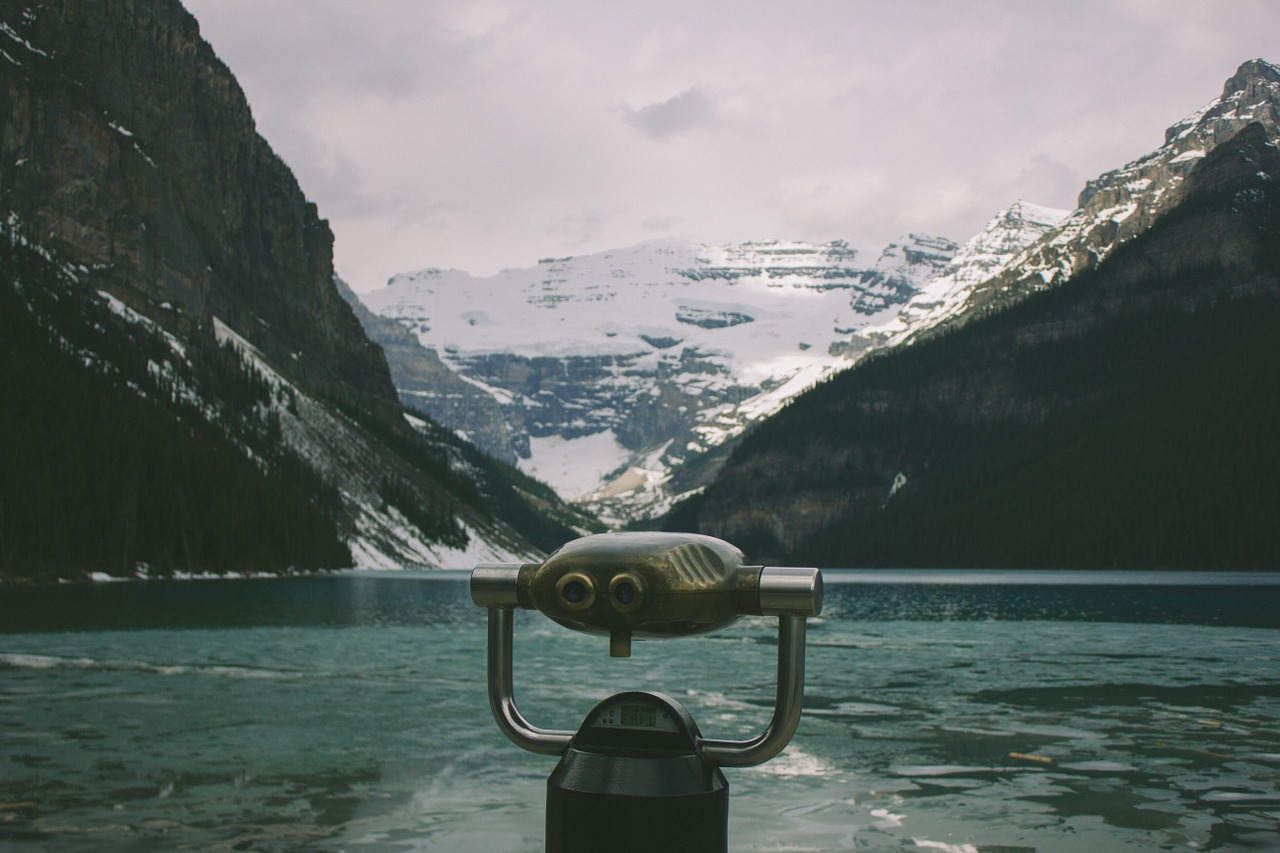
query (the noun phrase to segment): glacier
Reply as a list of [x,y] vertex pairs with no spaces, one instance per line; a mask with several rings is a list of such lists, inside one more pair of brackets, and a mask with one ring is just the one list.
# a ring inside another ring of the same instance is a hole
[[587,503],[609,522],[620,523],[652,513],[673,497],[665,487],[673,468],[737,436],[751,423],[776,411],[789,399],[856,360],[848,345],[856,331],[890,322],[905,303],[947,268],[958,246],[945,238],[911,235],[866,261],[846,243],[754,242],[717,246],[668,239],[581,257],[551,259],[481,279],[459,270],[426,269],[393,277],[386,288],[360,295],[367,308],[402,325],[456,374],[509,413],[497,430],[518,433],[506,446],[486,437],[485,428],[450,409],[433,409],[431,391],[415,391],[406,401],[554,486],[562,496]]

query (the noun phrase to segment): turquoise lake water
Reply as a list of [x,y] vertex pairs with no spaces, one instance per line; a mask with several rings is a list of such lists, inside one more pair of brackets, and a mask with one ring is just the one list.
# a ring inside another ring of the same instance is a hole
[[[1280,576],[973,572],[827,572],[827,608],[810,626],[805,712],[797,735],[783,756],[759,768],[729,770],[731,851],[958,851],[962,853],[1280,850]],[[470,603],[464,573],[400,573],[310,578],[110,584],[40,589],[0,588],[0,848],[36,850],[541,851],[545,784],[556,760],[524,753],[504,739],[489,717],[484,680],[485,615]],[[538,726],[575,729],[596,701],[626,688],[661,690],[681,700],[711,737],[747,737],[763,727],[772,707],[776,625],[770,619],[746,619],[712,637],[637,643],[631,660],[610,660],[605,638],[576,635],[532,612],[516,619],[516,692],[522,710]]]

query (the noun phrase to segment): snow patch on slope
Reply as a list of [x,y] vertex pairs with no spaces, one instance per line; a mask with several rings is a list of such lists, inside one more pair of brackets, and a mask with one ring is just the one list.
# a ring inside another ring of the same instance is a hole
[[[214,317],[214,328],[219,344],[231,344],[243,360],[250,365],[274,388],[272,408],[280,420],[283,441],[315,470],[339,488],[348,511],[354,518],[354,532],[347,538],[355,569],[443,568],[471,567],[480,562],[518,562],[538,555],[518,548],[489,530],[462,522],[466,544],[458,548],[427,539],[417,527],[381,497],[377,452],[366,435],[322,403],[311,398],[278,373],[260,351],[221,319]],[[293,405],[285,404],[283,390]]]
[[864,329],[862,336],[881,345],[894,346],[902,343],[921,331],[964,312],[976,286],[995,277],[1016,262],[1022,251],[1059,227],[1071,216],[1071,211],[1053,209],[1020,200],[993,218],[983,231],[966,243],[938,277],[929,282],[889,322]]
[[618,441],[615,433],[611,429],[602,432],[571,438],[555,435],[530,438],[531,456],[521,467],[529,474],[553,486],[558,493],[570,500],[578,500],[593,490],[609,475],[626,462],[631,454]]

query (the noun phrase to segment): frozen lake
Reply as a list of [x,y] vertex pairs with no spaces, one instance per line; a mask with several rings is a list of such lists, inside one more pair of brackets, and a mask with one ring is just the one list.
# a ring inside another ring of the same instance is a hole
[[[993,853],[1276,849],[1280,824],[1280,576],[895,571],[827,573],[827,609],[810,627],[805,713],[792,746],[770,765],[725,772],[730,784],[730,848],[736,851],[921,850]],[[545,781],[556,761],[522,752],[502,738],[489,716],[484,681],[485,613],[471,605],[463,573],[401,573],[314,578],[136,583],[41,589],[0,588],[0,847],[35,850],[541,851]],[[713,637],[637,643],[631,660],[611,660],[605,638],[573,634],[530,612],[516,619],[516,688],[522,711],[539,726],[574,729],[596,701],[625,688],[662,690],[687,705],[708,737],[744,737],[762,728],[771,710],[775,624],[750,618]]]

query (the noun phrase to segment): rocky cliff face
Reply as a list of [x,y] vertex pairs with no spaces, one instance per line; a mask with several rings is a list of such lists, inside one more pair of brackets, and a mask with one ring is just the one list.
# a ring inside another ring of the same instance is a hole
[[1077,210],[1006,264],[997,274],[971,288],[955,318],[978,315],[987,305],[997,305],[1062,282],[1078,272],[1094,267],[1120,246],[1146,231],[1159,217],[1182,202],[1187,177],[1207,155],[1254,122],[1268,128],[1280,128],[1280,67],[1260,59],[1246,62],[1225,83],[1222,95],[1195,113],[1167,129],[1164,144],[1150,154],[1088,182],[1079,197]]
[[332,234],[287,167],[256,132],[250,109],[235,79],[200,36],[197,21],[176,2],[62,0],[38,3],[0,1],[0,117],[0,203],[38,239],[86,268],[81,278],[167,326],[182,329],[208,327],[214,315],[239,332],[290,377],[326,396],[394,418],[395,397],[381,353],[367,340],[353,314],[332,286]]
[[938,276],[929,281],[903,305],[901,310],[886,323],[866,327],[855,332],[847,346],[852,354],[887,346],[895,346],[911,340],[917,335],[964,314],[969,308],[974,291],[1001,274],[1013,264],[1027,248],[1057,230],[1070,215],[1069,211],[1047,208],[1024,201],[1019,201],[992,219],[984,230],[964,244]]
[[341,296],[348,302],[370,340],[378,344],[386,355],[393,383],[404,406],[412,410],[430,415],[443,424],[466,425],[457,431],[470,439],[482,441],[484,451],[499,459],[512,460],[529,456],[528,437],[520,420],[489,393],[466,380],[443,362],[435,349],[424,347],[404,325],[371,312],[341,278],[334,279]]

